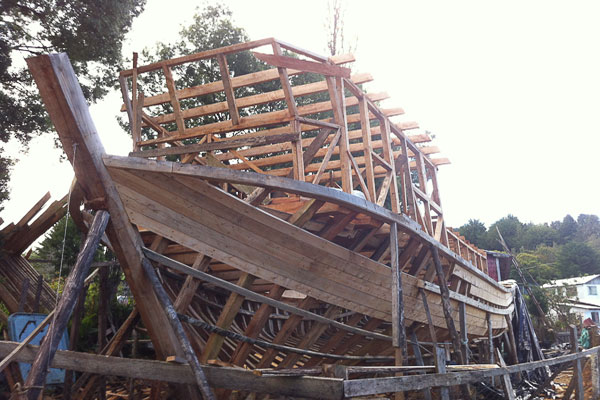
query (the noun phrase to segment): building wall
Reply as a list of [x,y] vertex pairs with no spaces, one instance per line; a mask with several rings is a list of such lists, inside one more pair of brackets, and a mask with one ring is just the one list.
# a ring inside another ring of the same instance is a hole
[[588,282],[589,283],[578,285],[577,288],[577,292],[578,300],[581,302],[595,304],[600,304],[600,277]]

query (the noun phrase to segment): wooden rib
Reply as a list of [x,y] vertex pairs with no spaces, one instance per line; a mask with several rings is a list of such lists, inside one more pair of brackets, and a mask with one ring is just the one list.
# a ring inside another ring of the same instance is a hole
[[[190,276],[186,276],[185,282],[179,292],[176,299],[173,304],[176,311],[184,314],[191,303],[196,292],[200,284],[200,281]],[[192,266],[195,270],[206,272],[212,259],[209,257],[202,254],[198,254]]]
[[327,82],[331,107],[333,108],[334,120],[340,127],[340,138],[338,144],[340,151],[340,160],[342,184],[342,190],[347,193],[350,193],[352,189],[352,178],[350,169],[351,167],[349,162],[347,153],[349,145],[349,140],[347,131],[346,106],[342,83],[341,79],[337,80],[331,77],[326,77]]
[[132,127],[133,142],[133,146],[134,150],[138,147],[137,143],[141,142],[141,127],[137,127],[138,121],[137,117],[138,103],[138,86],[137,79],[138,71],[137,69],[138,53],[134,51],[133,56],[132,83],[132,97],[133,101],[132,106],[132,113],[130,122]]
[[391,174],[393,178],[391,181],[390,188],[391,208],[393,212],[398,213],[400,212],[399,201],[398,188],[396,179],[396,173],[393,165],[393,161],[394,155],[392,151],[390,133],[389,120],[385,117],[380,120],[381,137],[382,141],[383,157],[388,164],[392,166]]
[[310,181],[317,184],[319,183],[322,175],[325,170],[334,151],[341,136],[341,130],[338,131],[330,143],[328,149],[326,153],[316,174],[310,177],[311,179]]
[[[271,343],[279,344],[283,344],[298,326],[302,320],[301,316],[295,314],[290,315]],[[265,368],[270,367],[273,360],[277,354],[277,350],[271,349],[267,349],[261,358],[256,368]],[[315,306],[318,302],[313,298],[307,297],[302,300],[298,306],[298,308],[305,310]]]
[[[300,341],[295,347],[301,349],[306,349],[313,345],[330,325],[323,323],[315,323],[308,332],[304,335]],[[297,353],[290,353],[279,363],[278,368],[293,367],[302,356]],[[324,315],[327,318],[332,319],[341,313],[342,309],[334,305],[330,305]]]
[[260,60],[268,64],[281,68],[292,68],[300,70],[304,72],[309,72],[327,76],[348,78],[349,80],[351,71],[349,68],[341,67],[324,63],[313,62],[285,56],[277,55],[272,55],[256,52],[252,52],[253,55]]
[[375,185],[372,154],[373,154],[373,149],[371,139],[371,131],[368,107],[363,97],[359,97],[359,109],[362,138],[363,152],[365,158],[366,180],[369,196],[370,194],[370,199],[375,199],[376,195],[376,189]]
[[[232,292],[223,308],[215,325],[223,329],[229,329],[236,315],[237,315],[244,300],[244,297],[237,293]],[[200,363],[206,363],[209,359],[213,359],[217,357],[225,338],[217,333],[211,333],[207,341],[203,352],[199,359]],[[237,281],[236,285],[242,288],[248,288],[256,278],[247,273],[243,273]]]
[[185,133],[185,125],[176,90],[175,85],[170,67],[166,66],[163,66],[163,73],[165,77],[168,90],[170,98],[170,102],[173,108],[173,113],[179,134],[182,137]]
[[50,192],[47,192],[37,203],[16,223],[14,227],[18,229],[23,227],[28,224],[33,217],[39,212],[51,197]]
[[228,64],[225,55],[220,54],[216,57],[218,62],[221,76],[229,112],[233,125],[239,125],[240,118],[232,85],[231,80]]

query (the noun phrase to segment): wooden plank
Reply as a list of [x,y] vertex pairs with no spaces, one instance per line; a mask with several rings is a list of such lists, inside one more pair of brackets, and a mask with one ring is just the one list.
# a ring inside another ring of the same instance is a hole
[[351,397],[365,396],[396,391],[398,387],[402,387],[406,391],[417,390],[421,390],[427,387],[442,386],[453,386],[479,382],[493,376],[499,376],[527,371],[531,371],[553,365],[560,364],[578,359],[582,360],[586,357],[597,352],[600,348],[596,347],[576,354],[569,354],[549,359],[514,365],[477,370],[470,370],[462,372],[455,372],[444,374],[416,375],[410,376],[348,380],[344,382],[344,396]]
[[56,308],[56,312],[44,341],[32,365],[25,383],[26,397],[30,400],[37,399],[44,384],[48,366],[57,350],[60,339],[63,334],[82,288],[88,271],[101,237],[108,223],[109,215],[107,211],[101,210],[95,214],[94,219],[82,248],[72,269],[65,283],[62,295]]
[[[413,328],[411,331],[411,343],[417,366],[425,366],[423,359],[417,336]],[[426,388],[422,390],[423,397],[427,400],[432,400],[431,392],[430,388]],[[420,373],[426,373],[424,371]]]
[[222,80],[230,117],[234,125],[239,125],[240,118],[232,85],[231,78],[227,61],[224,54],[217,55],[217,59],[219,66],[221,76],[221,80]]
[[[332,399],[342,399],[343,391],[341,379],[312,377],[259,376],[250,371],[238,368],[204,366],[209,386],[238,390],[246,390],[255,392],[298,397]],[[195,384],[195,380],[189,365],[182,365],[160,361],[104,356],[86,353],[64,351],[58,350],[51,366],[55,368],[64,368],[104,375],[130,377],[135,379],[163,381],[181,384]],[[36,354],[38,346],[27,345],[15,360],[21,362],[32,362]],[[19,343],[0,341],[0,357],[10,353]]]
[[176,175],[188,176],[220,182],[240,183],[284,191],[338,204],[347,208],[372,217],[377,220],[387,222],[397,222],[400,230],[418,239],[436,247],[443,257],[449,261],[460,264],[476,277],[492,285],[492,290],[502,293],[508,293],[507,289],[502,287],[494,280],[472,266],[470,262],[459,256],[423,232],[414,221],[403,215],[395,214],[384,208],[368,202],[353,195],[322,186],[314,185],[307,182],[300,182],[274,176],[235,171],[229,169],[213,168],[200,165],[185,165],[164,161],[156,161],[116,156],[103,156],[104,164],[113,169],[148,170]]
[[272,55],[256,52],[252,52],[253,55],[260,60],[268,64],[281,68],[291,68],[300,70],[304,72],[309,72],[328,76],[345,78],[350,79],[351,73],[351,69],[329,64],[303,60],[291,57],[276,55]]

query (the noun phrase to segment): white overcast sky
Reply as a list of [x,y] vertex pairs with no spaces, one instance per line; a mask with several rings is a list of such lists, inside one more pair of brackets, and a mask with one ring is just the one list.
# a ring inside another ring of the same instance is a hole
[[[347,38],[357,38],[355,72],[370,72],[376,80],[366,87],[371,91],[387,91],[392,97],[383,103],[384,107],[403,107],[407,114],[401,119],[418,121],[422,129],[433,132],[443,156],[451,159],[452,164],[440,167],[439,177],[445,218],[450,226],[458,227],[471,218],[479,219],[488,225],[511,212],[524,222],[548,222],[563,218],[568,212],[576,218],[579,213],[600,214],[600,195],[597,162],[600,139],[600,2],[594,1],[383,1],[347,1],[345,25]],[[326,40],[324,27],[327,5],[325,0],[288,1],[284,0],[224,1],[233,10],[235,23],[245,29],[253,40],[272,36],[323,54]],[[28,155],[18,154],[18,146],[11,144],[7,148],[20,159],[13,172],[11,199],[2,215],[6,222],[15,221],[49,189],[55,198],[65,194],[73,175],[69,164],[58,162],[59,151],[53,150],[51,140],[46,137],[35,140]],[[135,21],[125,46],[126,54],[151,46],[158,41],[173,41],[182,26],[190,22],[198,2],[178,0],[148,0],[145,12]],[[132,144],[114,120],[121,102],[118,94],[113,94],[100,104],[92,107],[92,114],[108,153],[126,154]]]

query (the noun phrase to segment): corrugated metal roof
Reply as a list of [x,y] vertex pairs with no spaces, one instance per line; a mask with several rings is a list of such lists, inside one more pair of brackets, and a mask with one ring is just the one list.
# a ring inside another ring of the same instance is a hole
[[547,288],[551,287],[566,286],[574,286],[586,283],[596,278],[600,277],[600,273],[595,275],[590,275],[586,276],[569,278],[557,280],[543,285],[542,287]]

